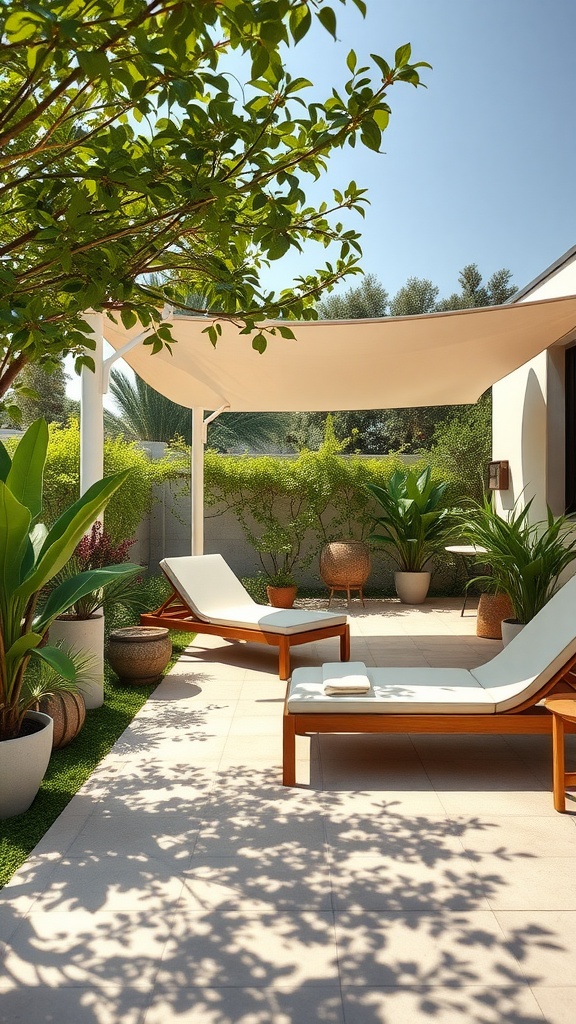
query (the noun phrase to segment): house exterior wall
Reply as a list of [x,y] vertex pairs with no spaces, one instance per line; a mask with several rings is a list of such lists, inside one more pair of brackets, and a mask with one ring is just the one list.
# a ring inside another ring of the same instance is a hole
[[[575,338],[568,338],[542,353],[494,385],[493,390],[493,456],[495,460],[508,459],[510,466],[510,488],[496,493],[496,509],[502,513],[512,508],[517,499],[522,505],[532,498],[532,520],[545,518],[547,503],[557,516],[565,509],[565,459],[564,349]],[[572,251],[539,279],[520,293],[515,301],[530,301],[576,294],[576,251]]]

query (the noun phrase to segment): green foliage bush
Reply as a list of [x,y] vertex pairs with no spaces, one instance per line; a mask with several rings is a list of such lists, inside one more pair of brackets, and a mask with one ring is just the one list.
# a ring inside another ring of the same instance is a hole
[[[104,475],[110,475],[126,469],[131,469],[129,477],[109,503],[106,513],[106,528],[115,542],[135,535],[138,525],[150,510],[153,502],[153,487],[164,480],[178,477],[183,470],[182,462],[170,455],[160,460],[152,461],[136,443],[129,443],[122,436],[106,439],[104,443]],[[45,476],[45,499],[43,519],[49,526],[55,521],[62,509],[75,501],[79,493],[80,441],[79,423],[72,418],[66,426],[51,425]]]
[[[270,577],[279,569],[307,569],[325,542],[340,538],[367,539],[376,511],[376,505],[365,484],[371,483],[383,486],[394,472],[403,465],[398,455],[370,459],[341,455],[346,442],[336,440],[329,418],[323,446],[317,451],[302,450],[296,458],[235,456],[224,456],[208,450],[205,462],[205,498],[208,515],[217,516],[229,511],[236,516],[246,539],[258,552],[264,573]],[[463,500],[465,493],[453,478],[451,484],[451,500]],[[432,480],[437,483],[445,479],[444,473],[432,468]],[[416,470],[425,468],[425,456],[413,466]]]
[[430,454],[430,461],[434,468],[449,481],[449,495],[453,504],[458,504],[463,496],[481,502],[484,489],[486,468],[491,458],[492,444],[492,411],[491,392],[484,394],[476,404],[459,410],[448,420],[443,422],[436,427]]

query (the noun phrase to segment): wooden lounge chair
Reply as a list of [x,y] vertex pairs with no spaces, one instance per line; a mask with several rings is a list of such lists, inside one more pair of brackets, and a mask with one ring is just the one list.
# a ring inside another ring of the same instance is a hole
[[290,647],[336,636],[340,638],[340,658],[348,661],[350,654],[349,626],[345,615],[295,609],[281,610],[255,603],[220,554],[164,558],[159,564],[173,587],[173,593],[157,610],[142,615],[140,620],[143,625],[165,626],[174,629],[214,635],[227,639],[242,640],[266,644],[279,648],[279,678],[286,681],[290,675]]
[[553,716],[539,703],[547,694],[576,690],[576,575],[567,582],[541,611],[503,651],[490,661],[470,671],[452,668],[370,668],[350,666],[356,681],[359,673],[364,672],[371,687],[365,695],[325,696],[325,681],[344,672],[349,666],[327,665],[316,668],[301,668],[294,671],[285,704],[283,735],[283,785],[295,785],[295,735],[332,733],[551,733]]

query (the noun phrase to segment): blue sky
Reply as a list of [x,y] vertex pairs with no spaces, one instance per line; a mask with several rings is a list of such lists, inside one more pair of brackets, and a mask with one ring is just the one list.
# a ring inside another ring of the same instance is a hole
[[[330,196],[330,188],[346,185],[351,178],[368,188],[371,203],[364,221],[352,219],[363,235],[363,269],[377,275],[392,295],[409,276],[428,277],[439,286],[441,297],[457,289],[457,273],[467,263],[476,262],[485,278],[501,266],[511,269],[516,286],[525,285],[576,242],[574,187],[576,163],[576,68],[574,58],[576,35],[576,0],[369,0],[365,21],[350,0],[345,8],[333,0],[338,19],[338,43],[319,26],[289,54],[289,70],[310,78],[319,97],[344,80],[345,57],[352,47],[360,58],[376,51],[390,61],[397,46],[410,41],[414,59],[429,61],[434,69],[422,71],[427,90],[397,84],[387,94],[393,117],[382,142],[385,155],[374,155],[362,147],[337,154],[318,194]],[[321,265],[324,251],[314,245],[304,258],[287,255],[265,274],[266,284],[283,288],[294,275]]]

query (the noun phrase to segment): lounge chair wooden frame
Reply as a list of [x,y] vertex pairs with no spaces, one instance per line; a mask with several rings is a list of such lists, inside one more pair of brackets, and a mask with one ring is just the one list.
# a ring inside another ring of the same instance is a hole
[[[510,711],[481,714],[405,714],[298,712],[289,712],[287,705],[289,686],[287,691],[283,722],[283,786],[296,786],[296,735],[315,734],[363,733],[370,734],[401,733],[490,734],[552,734],[553,715],[542,706],[537,706],[544,697],[556,692],[566,693],[567,687],[576,691],[576,653],[537,693]],[[566,731],[576,732],[576,724],[566,723]]]
[[143,613],[140,617],[141,624],[148,626],[162,626],[177,630],[214,635],[225,639],[249,641],[279,648],[279,680],[287,680],[290,676],[290,651],[291,647],[332,637],[340,637],[340,659],[347,662],[350,658],[350,634],[349,625],[345,623],[317,628],[289,634],[277,633],[255,627],[241,626],[229,626],[214,624],[198,618],[179,594],[174,587],[172,594],[158,609],[149,613]]

